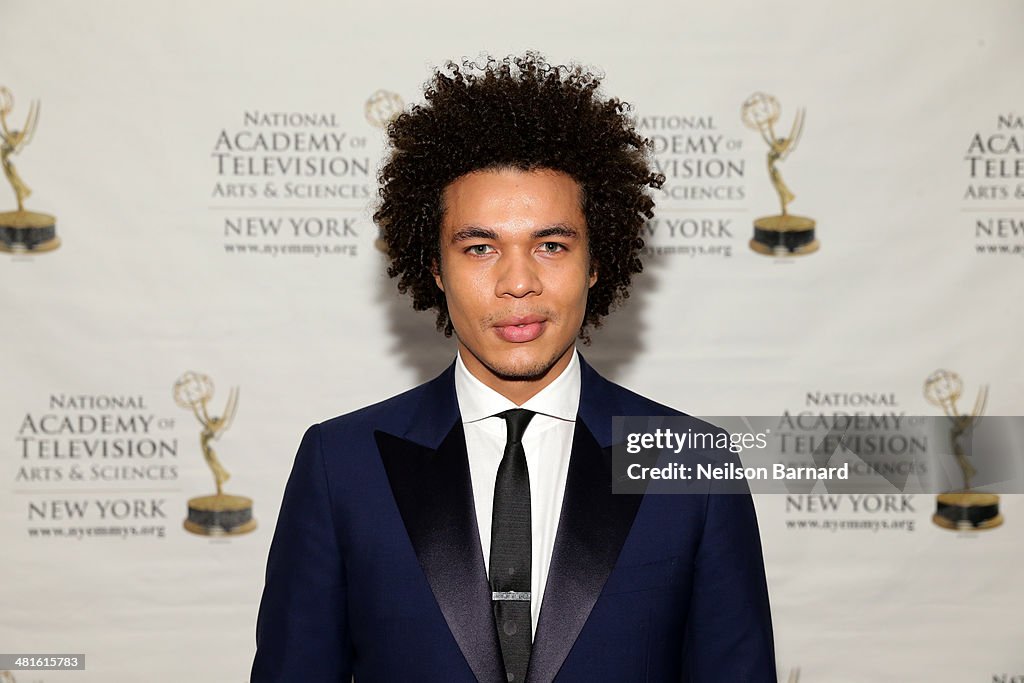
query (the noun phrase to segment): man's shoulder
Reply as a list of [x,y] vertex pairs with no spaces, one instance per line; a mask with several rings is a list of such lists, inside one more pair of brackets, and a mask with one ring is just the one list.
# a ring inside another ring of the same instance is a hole
[[422,402],[426,384],[405,391],[401,393],[365,407],[327,419],[320,423],[321,429],[330,432],[346,429],[362,425],[384,428],[398,421],[403,417],[407,417]]
[[728,433],[724,429],[702,417],[697,416],[660,403],[637,393],[627,388],[609,381],[612,389],[619,397],[619,407],[614,415],[621,416],[644,417],[669,417],[686,418],[673,424],[681,428],[684,427],[714,433]]
[[608,381],[611,389],[617,396],[619,404],[628,412],[621,413],[625,415],[675,416],[686,416],[687,414],[673,407],[663,404],[616,383]]
[[600,401],[606,404],[606,408],[610,409],[614,415],[686,416],[684,412],[672,407],[658,402],[604,377],[592,367],[584,362],[582,379],[583,383],[583,391],[580,400]]
[[596,369],[584,363],[582,367],[581,385],[580,416],[600,445],[605,446],[612,444],[616,436],[613,429],[614,417],[651,417],[655,418],[688,417],[686,413],[640,394],[599,374]]
[[450,367],[435,378],[398,394],[359,409],[330,418],[318,424],[325,435],[345,434],[358,429],[380,430],[393,433],[403,431],[425,403],[437,400],[438,393],[442,392],[452,368]]

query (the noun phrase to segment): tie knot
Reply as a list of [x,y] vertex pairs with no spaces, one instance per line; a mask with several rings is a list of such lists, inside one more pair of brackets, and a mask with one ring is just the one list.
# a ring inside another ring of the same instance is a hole
[[507,443],[521,443],[522,437],[529,422],[536,413],[532,411],[523,409],[511,409],[498,414],[498,416],[505,419],[507,428]]

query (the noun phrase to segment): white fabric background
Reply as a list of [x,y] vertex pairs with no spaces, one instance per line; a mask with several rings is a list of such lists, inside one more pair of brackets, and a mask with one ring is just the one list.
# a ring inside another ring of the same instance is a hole
[[[12,119],[19,125],[32,98],[43,102],[38,133],[14,163],[34,193],[27,208],[56,214],[63,245],[54,253],[0,258],[0,319],[6,323],[0,404],[0,652],[85,652],[86,672],[13,672],[17,681],[243,681],[248,675],[265,561],[283,488],[301,433],[310,424],[382,399],[432,377],[454,357],[451,342],[434,333],[431,315],[413,313],[384,274],[367,200],[228,200],[210,196],[218,178],[212,153],[221,130],[241,131],[246,111],[335,113],[342,132],[368,140],[360,155],[380,160],[383,134],[362,115],[367,97],[383,88],[412,103],[434,67],[450,57],[540,49],[553,61],[575,60],[606,71],[605,91],[634,104],[637,115],[711,117],[715,132],[743,143],[726,157],[744,162],[740,201],[659,201],[659,219],[731,220],[731,237],[692,243],[731,246],[730,257],[667,255],[651,258],[629,301],[582,353],[607,376],[657,400],[694,414],[771,414],[808,409],[807,392],[893,393],[906,414],[936,414],[920,389],[931,371],[947,367],[964,377],[966,407],[981,384],[990,385],[989,414],[1020,414],[1024,392],[1019,371],[1021,255],[979,255],[977,243],[1023,244],[1024,238],[977,239],[977,218],[1024,218],[1024,201],[968,201],[965,154],[974,133],[996,134],[998,115],[1024,115],[1019,72],[1024,5],[1018,2],[781,2],[519,3],[225,2],[97,2],[4,0],[0,8],[0,81],[17,97]],[[1004,526],[976,535],[943,531],[929,520],[935,500],[921,497],[902,515],[855,514],[848,499],[833,518],[914,520],[914,531],[826,531],[788,527],[788,521],[813,517],[788,510],[783,496],[757,498],[782,678],[799,668],[801,681],[991,681],[1024,674],[1021,566],[1024,506],[1017,496],[1003,496]],[[51,395],[144,396],[147,414],[176,420],[161,436],[179,441],[174,482],[108,482],[103,493],[76,492],[70,484],[18,483],[20,466],[50,464],[23,458],[18,435],[26,415],[48,414]],[[254,498],[258,529],[230,540],[194,536],[181,529],[187,498],[213,492],[199,448],[197,423],[170,396],[175,378],[190,369],[210,374],[218,386],[210,409],[220,411],[230,386],[240,386],[238,418],[215,446],[232,477],[225,490]],[[760,89],[780,98],[784,131],[798,106],[807,109],[805,136],[780,170],[797,197],[790,210],[818,220],[820,253],[780,262],[748,250],[751,219],[777,211],[764,166],[765,144],[739,121],[740,103]],[[30,538],[28,501],[155,498],[166,500],[165,538]],[[234,216],[354,217],[356,256],[226,253],[223,219]],[[14,209],[14,197],[0,186],[0,210]],[[677,246],[661,226],[650,243]]]

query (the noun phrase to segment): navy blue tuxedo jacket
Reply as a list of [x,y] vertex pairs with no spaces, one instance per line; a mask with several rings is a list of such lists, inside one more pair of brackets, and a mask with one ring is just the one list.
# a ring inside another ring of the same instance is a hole
[[[454,364],[435,379],[391,399],[309,428],[301,442],[286,489],[269,557],[257,626],[252,681],[300,683],[371,681],[506,682],[477,526],[466,449],[454,384]],[[776,680],[769,603],[755,513],[750,495],[632,495],[611,493],[612,415],[681,415],[604,379],[581,359],[581,395],[561,513],[526,683],[681,681],[745,683]]]

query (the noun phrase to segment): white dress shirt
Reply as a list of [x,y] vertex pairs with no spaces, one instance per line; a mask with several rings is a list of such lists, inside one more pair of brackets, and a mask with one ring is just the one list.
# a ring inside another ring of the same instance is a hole
[[535,634],[562,503],[580,394],[580,365],[574,348],[569,365],[546,387],[520,406],[485,385],[470,373],[459,354],[456,361],[455,387],[465,435],[476,513],[485,567],[489,564],[494,491],[498,468],[503,455],[507,434],[505,420],[495,414],[517,407],[537,412],[527,426],[522,441],[529,472],[531,508],[531,610],[532,634]]

